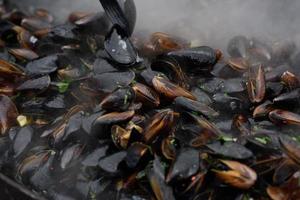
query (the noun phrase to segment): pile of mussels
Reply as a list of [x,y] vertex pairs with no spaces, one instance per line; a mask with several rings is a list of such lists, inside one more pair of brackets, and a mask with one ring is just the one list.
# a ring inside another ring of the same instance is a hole
[[300,57],[295,44],[289,40],[270,43],[243,36],[235,36],[228,42],[227,53],[205,46],[193,46],[189,40],[159,32],[152,34],[150,38],[132,34],[135,24],[136,12],[133,0],[100,0],[106,13],[94,13],[74,12],[70,14],[68,22],[62,25],[53,25],[53,17],[45,9],[36,9],[32,14],[1,6],[0,37],[1,52],[0,57],[0,170],[32,190],[36,191],[50,199],[68,200],[73,199],[102,199],[106,197],[117,199],[146,199],[169,200],[175,199],[216,200],[221,199],[238,200],[263,199],[282,200],[300,200],[300,108],[300,81],[299,77]]

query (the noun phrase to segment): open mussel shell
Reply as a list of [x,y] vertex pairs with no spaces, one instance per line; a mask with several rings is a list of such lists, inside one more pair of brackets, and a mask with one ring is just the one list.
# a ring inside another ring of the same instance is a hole
[[127,149],[129,142],[131,134],[131,131],[125,129],[118,125],[114,125],[113,127],[112,125],[111,132],[112,140],[117,147],[121,149]]
[[253,118],[259,119],[257,118],[263,118],[268,117],[269,113],[273,110],[274,110],[272,102],[268,101],[267,101],[262,104],[256,107],[253,112]]
[[279,185],[283,184],[289,180],[299,169],[299,165],[298,165],[293,161],[289,159],[284,159],[277,167],[273,175],[272,179],[274,184]]
[[290,138],[286,137],[280,137],[279,141],[281,146],[281,147],[287,156],[293,161],[297,164],[300,165],[300,147],[299,143],[298,143]]
[[135,4],[133,0],[125,0],[127,1],[119,0],[99,0],[102,5],[109,19],[112,23],[113,25],[117,25],[126,32],[127,36],[131,36],[132,33],[134,29],[136,21],[136,9]]
[[242,58],[230,58],[228,61],[228,65],[233,69],[236,71],[240,72],[244,72],[249,69],[249,64],[247,60],[248,59]]
[[159,158],[159,157],[156,156],[153,162],[152,167],[151,165],[147,167],[146,172],[147,176],[153,192],[158,200],[175,200],[175,198],[172,187],[168,185],[165,181],[165,171],[163,166]]
[[212,108],[208,106],[197,101],[192,100],[184,97],[177,97],[174,101],[175,106],[178,108],[188,112],[198,113],[203,115],[209,118],[213,118],[219,116],[219,113]]
[[33,153],[31,153],[33,154],[26,157],[21,161],[20,162],[17,167],[17,176],[21,178],[24,181],[26,177],[30,177],[34,172],[48,160],[51,153],[52,152],[47,150],[44,150]]
[[137,101],[139,101],[144,104],[143,105],[151,107],[158,107],[160,104],[160,100],[159,96],[154,90],[147,86],[143,84],[139,83],[135,83],[132,87],[135,93]]
[[299,77],[298,77],[294,74],[288,71],[286,71],[286,73],[285,71],[281,77],[281,81],[291,90],[296,89],[300,87],[300,81]]
[[108,55],[110,60],[115,63],[124,66],[130,66],[135,65],[138,61],[138,56],[134,46],[133,45],[129,39],[125,36],[123,32],[119,27],[115,26],[116,27],[113,27],[111,31],[106,38],[104,45],[105,51]]
[[179,64],[175,59],[170,57],[168,58],[161,57],[163,58],[159,59],[158,59],[152,62],[151,66],[151,70],[152,69],[156,71],[161,72],[167,76],[170,80],[182,87],[186,89],[190,88],[189,87],[189,83],[188,82],[189,80],[187,76],[180,65]]
[[105,130],[102,130],[103,127],[120,123],[128,121],[134,116],[135,112],[136,111],[126,111],[124,112],[114,112],[102,115],[96,118],[93,123],[93,128],[98,136],[102,138],[109,138],[110,131],[106,132]]
[[18,76],[24,76],[25,74],[24,69],[15,64],[13,64],[5,60],[0,59],[0,74],[3,76],[7,76],[11,78],[11,77]]
[[186,113],[182,113],[182,115],[180,123],[182,131],[183,132],[175,132],[176,137],[181,143],[190,145],[191,146],[196,148],[204,146],[206,144],[211,141],[216,139],[222,135],[223,134],[219,128],[214,124],[206,119],[205,117],[196,115],[188,112],[184,112]]
[[27,49],[26,49],[13,48],[8,50],[10,54],[11,54],[17,58],[18,59],[22,61],[24,60],[27,61],[27,60],[30,61],[38,58],[39,57],[34,51]]
[[261,66],[259,66],[258,69],[250,69],[249,72],[249,78],[247,84],[247,86],[249,98],[253,103],[259,103],[265,98],[266,86],[265,75],[264,68]]
[[168,99],[172,100],[176,98],[181,96],[184,97],[194,100],[196,100],[196,97],[188,91],[185,89],[171,82],[165,78],[160,76],[156,76],[152,79],[152,83],[155,90],[162,95]]
[[144,144],[140,143],[133,143],[127,150],[127,154],[125,158],[126,165],[131,169],[135,169],[139,168],[143,169],[147,164],[150,159],[152,159],[152,157],[150,147]]
[[272,122],[276,124],[287,125],[300,125],[300,115],[295,113],[283,110],[277,109],[275,110],[274,110],[269,113],[269,117]]
[[135,99],[135,93],[131,87],[123,87],[125,88],[120,88],[115,91],[104,98],[100,104],[101,108],[102,108],[105,110],[117,110],[115,111],[122,110],[127,110],[128,108]]
[[224,170],[214,170],[214,173],[215,171],[217,177],[225,183],[233,187],[241,189],[248,189],[252,187],[255,183],[257,179],[257,175],[255,171],[249,167],[243,164],[236,161],[223,160],[219,161],[230,169],[228,171]]
[[28,18],[24,18],[21,23],[21,26],[27,30],[31,32],[35,32],[40,30],[49,29],[51,28],[51,24],[48,22],[43,20],[36,17],[26,17]]
[[16,123],[16,118],[19,116],[18,111],[14,103],[10,98],[4,95],[0,95],[0,125],[1,135],[5,134],[7,130],[11,127]]
[[185,48],[188,48],[190,45],[190,43],[182,38],[165,33],[161,32],[156,32],[152,34],[151,35],[149,41],[148,41],[142,45],[141,50],[143,55],[151,56],[155,56],[173,51],[178,50]]
[[273,186],[271,185],[266,189],[267,193],[272,200],[290,200],[299,199],[300,195],[299,188],[299,183],[298,185],[299,179],[299,172],[296,172],[287,182],[279,186]]
[[175,137],[171,136],[164,138],[161,144],[161,151],[164,157],[169,160],[174,160],[176,156],[177,151],[179,147],[180,146],[178,141]]
[[157,137],[161,135],[159,134],[169,134],[176,122],[177,117],[178,119],[179,114],[170,109],[165,109],[167,110],[163,110],[156,114],[148,120],[147,124],[142,134],[143,134],[144,141],[147,143],[151,143]]

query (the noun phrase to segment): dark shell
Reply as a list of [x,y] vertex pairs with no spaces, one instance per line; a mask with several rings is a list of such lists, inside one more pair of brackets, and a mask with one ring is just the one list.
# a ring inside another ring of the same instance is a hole
[[174,196],[172,187],[169,186],[165,181],[165,172],[163,167],[158,157],[155,157],[154,161],[152,166],[149,166],[149,168],[147,171],[147,176],[149,180],[152,190],[154,193],[157,199],[162,200],[175,200],[175,196]]
[[0,95],[0,121],[1,135],[5,134],[6,131],[16,123],[16,118],[19,116],[18,111],[15,105],[11,100],[10,98],[4,95]]
[[31,62],[26,65],[26,70],[28,74],[32,75],[49,74],[56,71],[58,67],[57,64],[58,57],[55,55],[51,55],[53,56],[47,56],[43,58],[38,59]]
[[166,56],[175,58],[182,66],[185,69],[190,72],[195,73],[200,73],[210,71],[212,68],[216,63],[218,59],[217,54],[215,50],[211,48],[206,46],[201,46],[203,47],[197,47],[186,49],[171,52],[166,55]]
[[137,83],[132,86],[134,87],[132,87],[135,92],[137,100],[144,104],[144,105],[152,107],[158,107],[160,104],[160,99],[157,93],[149,87],[140,83]]
[[35,78],[28,80],[21,84],[15,89],[18,91],[35,90],[46,90],[49,86],[51,81],[49,76],[48,75],[40,77],[36,78]]
[[180,151],[171,167],[166,179],[167,182],[171,182],[174,179],[186,179],[190,177],[196,173],[199,169],[200,165],[200,155],[198,151],[197,150],[186,148],[188,149],[183,149]]
[[28,60],[30,61],[38,58],[39,56],[34,52],[32,50],[26,49],[12,48],[14,49],[9,49],[9,52],[13,55],[18,59],[23,60]]
[[94,75],[92,78],[92,79],[96,84],[96,89],[99,91],[106,93],[110,93],[117,89],[119,87],[125,87],[132,83],[135,78],[135,73],[132,72],[132,71],[129,71],[125,72],[112,72]]
[[145,167],[147,163],[151,158],[150,151],[150,147],[141,143],[134,143],[128,148],[126,158],[125,156],[125,161],[127,165],[130,169],[135,169],[140,165],[141,168]]
[[127,154],[125,151],[120,151],[120,152],[113,154],[104,158],[100,160],[98,164],[101,169],[110,174],[115,174],[119,172],[119,166],[122,161],[123,161]]
[[236,159],[247,159],[253,157],[253,153],[250,150],[243,146],[237,143],[231,142],[226,142],[223,144],[220,142],[216,142],[212,144],[208,144],[207,147],[213,151],[214,153],[218,155]]
[[138,56],[136,51],[133,45],[130,40],[126,37],[124,35],[120,29],[116,27],[111,30],[111,32],[106,38],[105,43],[104,41],[105,52],[109,55],[109,59],[113,62],[120,65],[127,66],[135,65],[138,60]]
[[84,148],[83,146],[79,144],[74,144],[76,145],[73,145],[64,149],[61,154],[60,161],[60,168],[63,170],[65,170],[71,167],[73,167],[71,166],[76,164],[74,162],[78,161],[78,160],[81,155]]
[[14,139],[13,144],[14,156],[17,157],[21,154],[28,148],[31,143],[33,139],[34,134],[33,131],[35,131],[31,128],[33,127],[28,126],[21,128],[17,133],[17,134]]
[[98,60],[97,58],[93,64],[93,72],[96,74],[100,74],[110,72],[114,72],[119,71],[115,68],[104,59],[98,58]]
[[115,91],[104,98],[100,104],[101,108],[102,108],[105,110],[114,110],[118,111],[127,110],[128,108],[135,99],[135,94],[132,88],[130,87],[123,87],[125,88],[120,88]]
[[197,101],[192,100],[184,97],[177,97],[174,101],[175,106],[184,110],[184,111],[193,112],[197,113],[202,114],[207,117],[210,118],[216,117],[220,114],[213,109],[208,106]]
[[165,97],[171,100],[176,99],[174,98],[182,96],[193,100],[197,99],[189,92],[189,91],[175,84],[174,84],[165,78],[159,76],[155,76],[152,81],[153,86],[156,91]]

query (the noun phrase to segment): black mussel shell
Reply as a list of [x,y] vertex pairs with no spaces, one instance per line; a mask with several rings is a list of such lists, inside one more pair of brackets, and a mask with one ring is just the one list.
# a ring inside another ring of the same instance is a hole
[[33,128],[29,126],[27,126],[22,128],[17,132],[17,133],[14,139],[13,144],[14,156],[17,157],[23,153],[24,153],[25,150],[28,149],[28,148],[32,141],[33,140],[34,132]]
[[134,46],[133,45],[129,39],[127,38],[119,27],[113,27],[110,33],[106,38],[105,42],[104,43],[105,51],[108,55],[110,60],[115,63],[124,66],[131,66],[137,63],[138,59],[138,56]]
[[31,79],[30,79],[26,81],[21,84],[16,88],[18,92],[19,91],[34,90],[42,90],[42,91],[48,88],[50,84],[51,80],[49,76],[48,75],[40,77]]
[[92,79],[95,83],[96,85],[96,89],[101,92],[108,93],[110,93],[117,89],[117,88],[121,86],[125,87],[132,83],[134,81],[135,77],[135,73],[131,71],[127,71],[125,72],[112,72],[100,74],[97,74],[92,77]]
[[172,187],[171,187],[166,183],[165,178],[165,171],[163,166],[159,158],[159,157],[156,156],[153,162],[153,163],[152,167],[150,164],[147,168],[146,173],[152,189],[157,199],[164,200],[175,200],[174,192],[173,191]]
[[113,175],[118,173],[119,171],[119,166],[122,161],[123,161],[127,154],[125,151],[121,151],[116,153],[115,153],[104,158],[100,160],[98,164],[101,169],[106,172]]
[[47,56],[43,58],[38,59],[31,62],[26,65],[26,70],[28,74],[32,75],[49,74],[56,71],[58,67],[57,64],[58,57],[55,55],[50,55],[52,56]]
[[189,72],[196,73],[211,71],[213,66],[215,65],[218,59],[218,56],[216,50],[206,46],[202,46],[200,47],[195,47],[187,49],[184,49],[167,53],[166,56],[169,57],[175,58],[180,64],[183,68]]
[[115,91],[104,98],[100,104],[101,108],[102,108],[105,110],[117,110],[115,111],[123,110],[127,110],[128,108],[134,100],[135,98],[135,94],[132,88],[130,87],[123,87],[125,88],[120,88]]
[[206,145],[209,149],[213,151],[213,153],[217,154],[218,155],[236,159],[248,159],[252,157],[253,157],[253,153],[248,149],[240,144],[233,142],[226,142],[222,144],[221,142],[217,142],[210,144]]
[[219,116],[219,113],[212,108],[207,105],[201,103],[197,101],[192,100],[185,97],[177,97],[174,101],[175,106],[177,106],[180,110],[180,108],[184,110],[185,111],[198,113],[203,115],[209,118],[211,118]]
[[200,164],[200,156],[199,151],[189,148],[185,148],[180,151],[171,167],[169,172],[166,178],[166,181],[169,182],[176,178],[180,180],[181,179],[186,179],[190,177],[195,174],[199,170]]
[[117,69],[113,67],[110,63],[108,63],[105,59],[97,58],[93,64],[93,72],[96,74],[101,74],[110,72],[114,72],[118,71]]

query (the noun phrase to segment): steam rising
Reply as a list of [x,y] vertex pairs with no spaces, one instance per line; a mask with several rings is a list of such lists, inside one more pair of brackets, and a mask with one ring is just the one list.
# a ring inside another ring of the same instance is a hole
[[[252,0],[248,1],[242,0],[150,0],[135,0],[138,13],[138,19],[136,31],[143,30],[149,32],[161,31],[170,32],[176,35],[181,35],[190,39],[197,40],[201,44],[205,44],[221,48],[225,45],[232,36],[241,34],[251,37],[267,38],[272,41],[282,39],[287,39],[296,40],[299,45],[300,41],[300,15],[298,12],[300,9],[300,0]],[[69,12],[74,10],[93,11],[103,10],[98,0],[58,0],[54,1],[48,0],[26,0],[26,4],[45,7],[51,10],[60,20],[65,19]],[[15,2],[24,3],[24,1],[15,0]]]

